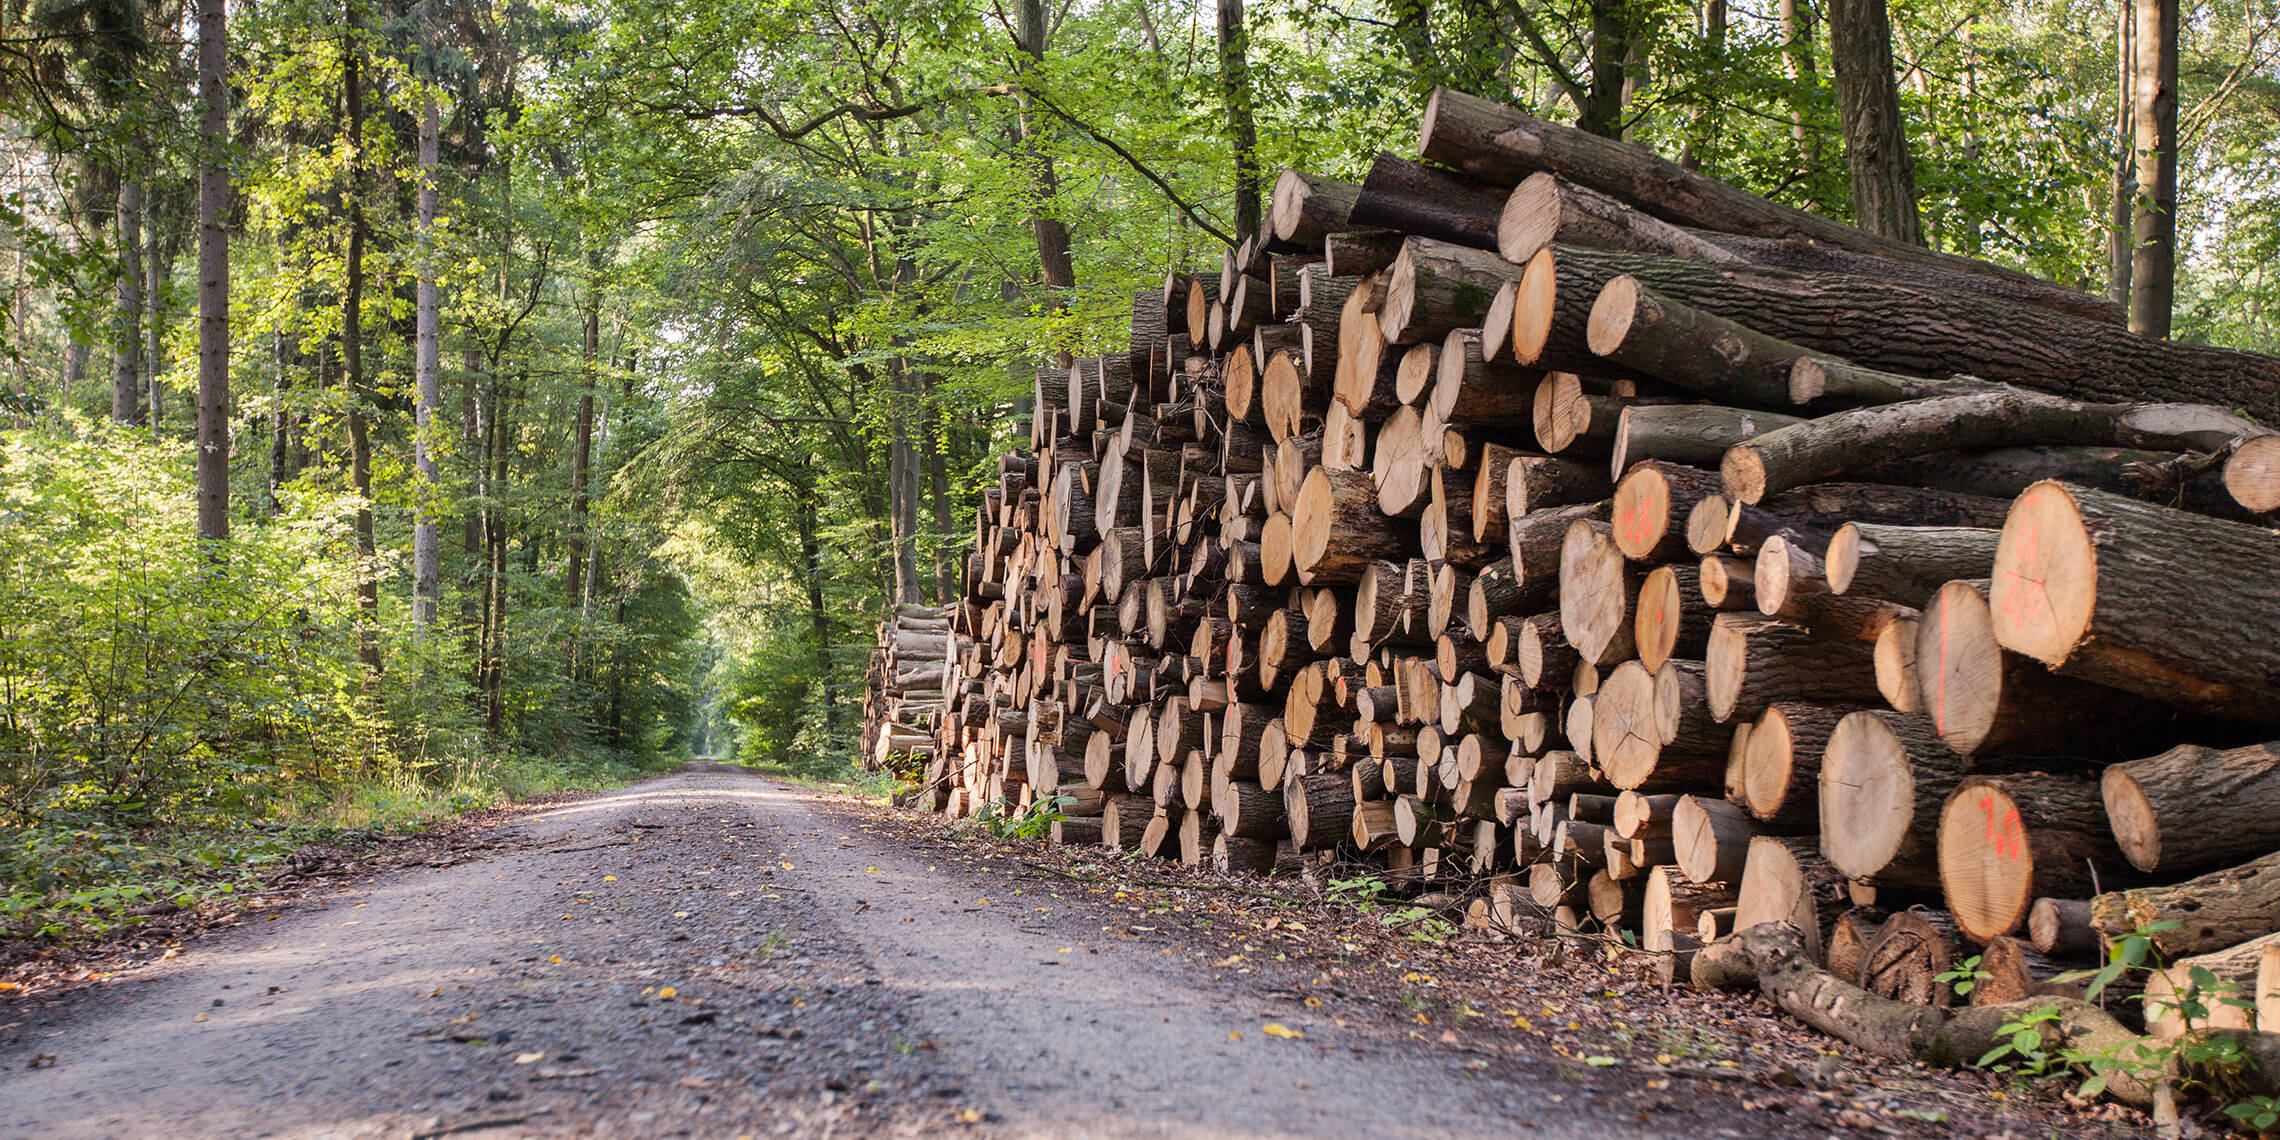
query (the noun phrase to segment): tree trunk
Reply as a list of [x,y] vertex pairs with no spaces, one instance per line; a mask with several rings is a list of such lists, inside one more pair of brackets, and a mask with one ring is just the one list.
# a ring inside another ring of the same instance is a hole
[[418,130],[417,242],[419,259],[415,306],[415,377],[417,396],[415,427],[415,465],[417,473],[413,561],[414,622],[417,629],[424,632],[435,624],[440,601],[440,533],[437,515],[443,497],[436,454],[440,426],[435,415],[441,406],[440,369],[440,291],[437,283],[436,214],[440,115],[433,92],[424,99]]
[[198,94],[202,109],[198,132],[200,143],[199,198],[199,360],[197,442],[197,493],[199,538],[211,541],[227,540],[229,533],[229,271],[228,254],[229,178],[228,167],[229,121],[226,0],[198,0]]
[[116,297],[113,336],[112,420],[122,424],[144,423],[142,380],[144,285],[142,218],[145,194],[143,181],[135,175],[121,176],[116,198],[115,229],[118,257],[115,286]]
[[1247,56],[1248,37],[1243,0],[1217,0],[1216,23],[1222,104],[1231,138],[1235,168],[1236,234],[1244,238],[1260,234],[1261,187],[1251,78]]
[[[1036,65],[1043,60],[1048,44],[1049,28],[1043,0],[1016,0],[1016,47],[1024,56],[1019,72],[1024,89],[1020,102],[1023,111],[1016,121],[1031,182],[1030,222],[1039,254],[1042,285],[1053,294],[1048,304],[1055,309],[1065,308],[1075,284],[1068,228],[1055,213],[1058,191],[1055,161],[1040,143],[1040,131],[1030,110],[1029,84],[1042,82],[1034,78]],[[1066,368],[1070,359],[1065,347],[1059,351],[1060,363]],[[1046,410],[1041,403],[1037,410],[1041,416]]]
[[1884,710],[1863,710],[1846,715],[1829,735],[1820,773],[1819,824],[1824,856],[1846,876],[1914,889],[1936,887],[1935,845],[1940,809],[1969,768],[1969,761],[1942,745],[1926,718]]
[[1504,197],[1495,189],[1417,161],[1382,152],[1376,157],[1355,201],[1352,217],[1355,225],[1381,228],[1407,235],[1484,249],[1494,249]]
[[2178,47],[2180,5],[2177,0],[2129,0],[2134,30],[2129,39],[2131,66],[2131,126],[2136,169],[2132,209],[2132,253],[2128,287],[2130,330],[2146,338],[2167,339],[2171,330],[2176,258]]
[[1831,0],[1829,7],[1832,70],[1850,170],[1855,223],[1870,234],[1918,246],[1925,244],[1917,206],[1914,172],[1901,113],[1892,57],[1890,20],[1884,0]]
[[383,668],[377,630],[379,586],[371,472],[372,452],[364,386],[363,327],[364,250],[367,224],[364,202],[364,173],[362,139],[364,100],[362,69],[363,45],[356,39],[361,18],[356,0],[347,0],[343,10],[348,32],[343,41],[343,91],[350,160],[345,174],[348,222],[340,332],[353,487],[358,497],[353,526],[358,559],[359,653],[369,675],[376,677]]
[[581,308],[581,380],[573,432],[571,480],[566,540],[567,555],[566,592],[573,605],[579,600],[587,548],[588,484],[592,459],[595,412],[594,388],[598,380],[597,367],[600,307],[597,253],[590,249],[588,259],[589,277],[587,295]]

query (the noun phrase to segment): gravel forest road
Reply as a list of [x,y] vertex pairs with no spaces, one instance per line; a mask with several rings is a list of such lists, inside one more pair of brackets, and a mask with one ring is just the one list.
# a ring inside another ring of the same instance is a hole
[[[866,807],[732,768],[700,768],[544,810],[504,825],[494,852],[351,883],[45,1008],[0,1009],[0,1137],[284,1137],[889,1135],[1309,1137],[1765,1135],[1765,1121],[1702,1097],[1637,1113],[1599,1080],[1540,1064],[1483,1073],[1461,1053],[1333,1024],[1325,1010],[1147,940],[1105,935],[1104,898],[1068,881],[977,868],[895,841]],[[1303,1032],[1297,1040],[1260,1032],[1271,1021]]]

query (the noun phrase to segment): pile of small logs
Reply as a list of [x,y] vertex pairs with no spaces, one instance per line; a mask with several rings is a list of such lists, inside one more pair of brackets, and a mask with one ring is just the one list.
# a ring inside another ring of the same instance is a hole
[[1341,859],[1443,900],[1489,937],[1595,938],[1651,950],[1668,977],[1745,980],[1736,933],[1787,921],[1814,967],[1890,1000],[1946,1007],[1955,965],[1979,956],[1969,1003],[2023,999],[2140,925],[2177,919],[2157,940],[2182,971],[2198,964],[2268,999],[2280,975],[2280,749],[2280,550],[2280,436],[2280,359],[2132,335],[2114,303],[1997,266],[1895,242],[1743,192],[1635,149],[1444,89],[1425,110],[1420,160],[1383,154],[1360,184],[1284,172],[1268,224],[1207,273],[1179,272],[1134,300],[1130,348],[1037,373],[1031,451],[1006,455],[977,515],[924,802],[954,815],[1056,804],[1058,838],[1268,875]]
[[864,728],[861,744],[862,766],[873,771],[896,767],[898,758],[907,763],[932,761],[936,753],[945,686],[946,667],[953,643],[949,613],[944,609],[906,603],[898,607],[879,626],[876,646],[867,671]]

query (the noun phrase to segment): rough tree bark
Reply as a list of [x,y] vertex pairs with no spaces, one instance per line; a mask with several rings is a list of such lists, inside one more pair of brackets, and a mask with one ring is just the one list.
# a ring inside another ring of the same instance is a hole
[[1892,58],[1890,20],[1885,0],[1829,0],[1829,17],[1832,67],[1851,178],[1855,224],[1870,233],[1920,246],[1925,244],[1917,205],[1914,174],[1901,115]]
[[228,477],[229,326],[228,321],[228,167],[227,10],[225,0],[197,0],[199,100],[201,104],[199,196],[199,398],[197,432],[197,496],[199,536],[203,540],[225,541],[229,536]]
[[418,273],[415,302],[415,466],[418,473],[413,556],[413,610],[416,630],[424,632],[436,622],[440,599],[440,536],[436,513],[440,496],[436,413],[441,401],[439,358],[440,342],[440,293],[436,277],[436,185],[439,145],[439,109],[432,91],[424,100],[417,136],[418,188],[417,195]]
[[2179,0],[2131,0],[2135,29],[2130,41],[2132,64],[2132,136],[2136,159],[2136,193],[2133,199],[2133,250],[2129,289],[2130,326],[2134,333],[2165,340],[2170,333],[2175,275]]

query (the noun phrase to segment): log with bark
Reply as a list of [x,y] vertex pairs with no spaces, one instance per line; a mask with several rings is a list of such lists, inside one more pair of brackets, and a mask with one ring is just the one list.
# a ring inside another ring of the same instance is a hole
[[2044,662],[2056,672],[2210,713],[2263,721],[2280,720],[2280,579],[2267,571],[2280,561],[2280,534],[2074,486],[2045,481],[2023,491],[2012,507],[1999,544],[1990,596],[1996,637],[2004,647]]

